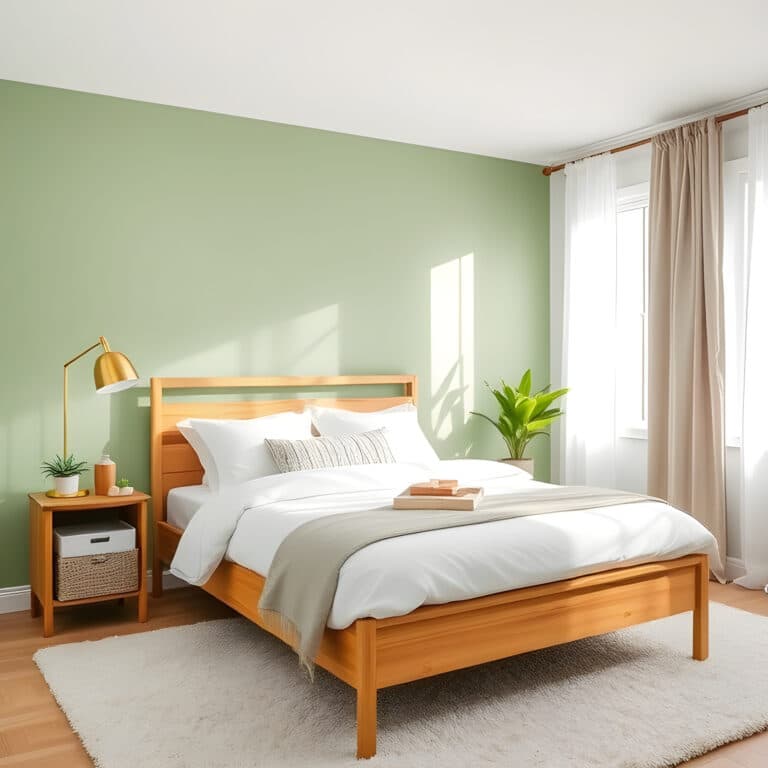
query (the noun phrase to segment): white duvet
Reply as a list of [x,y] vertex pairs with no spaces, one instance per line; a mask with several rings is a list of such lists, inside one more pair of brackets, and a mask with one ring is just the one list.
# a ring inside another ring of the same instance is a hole
[[[407,614],[422,605],[445,603],[553,581],[620,566],[673,558],[692,553],[707,553],[715,562],[719,557],[714,537],[692,517],[663,503],[650,501],[583,511],[560,512],[404,536],[378,542],[353,554],[342,567],[328,626],[340,629],[363,617],[383,618]],[[511,493],[540,485],[520,470],[495,462],[475,460],[441,461],[438,467],[397,464],[303,471],[265,477],[225,490],[204,503],[194,515],[181,539],[170,571],[191,584],[203,585],[224,558],[266,576],[278,546],[291,531],[308,520],[325,515],[391,506],[392,498],[412,483],[435,477],[457,478],[462,485],[483,485],[486,494]]]

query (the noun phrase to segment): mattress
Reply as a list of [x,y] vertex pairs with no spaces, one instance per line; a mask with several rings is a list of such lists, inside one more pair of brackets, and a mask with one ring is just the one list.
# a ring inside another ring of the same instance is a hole
[[200,507],[214,495],[207,485],[195,485],[175,488],[169,491],[166,504],[167,522],[172,525],[184,530]]
[[[338,630],[363,617],[384,618],[407,614],[422,605],[447,603],[619,567],[701,553],[719,557],[713,536],[690,516],[663,503],[651,500],[635,504],[525,517],[397,537],[380,541],[354,553],[341,568],[335,600],[327,625]],[[385,507],[407,485],[430,476],[403,465],[374,465],[366,467],[298,472],[263,478],[221,494],[212,494],[182,538],[171,572],[193,584],[204,584],[223,558],[266,576],[281,541],[300,524],[320,516]],[[487,495],[527,490],[539,485],[526,474],[494,462],[464,460],[442,462],[433,476],[457,478],[462,485],[483,485]]]

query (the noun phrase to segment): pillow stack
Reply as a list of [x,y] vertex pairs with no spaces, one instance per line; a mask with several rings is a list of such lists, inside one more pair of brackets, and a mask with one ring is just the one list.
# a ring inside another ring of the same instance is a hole
[[[204,470],[203,483],[214,491],[279,472],[380,463],[412,463],[431,466],[440,460],[419,426],[416,406],[405,404],[374,412],[358,412],[341,409],[310,406],[303,413],[285,412],[258,418],[241,420],[187,419],[178,423],[177,427],[195,451]],[[321,437],[312,437],[313,425]]]

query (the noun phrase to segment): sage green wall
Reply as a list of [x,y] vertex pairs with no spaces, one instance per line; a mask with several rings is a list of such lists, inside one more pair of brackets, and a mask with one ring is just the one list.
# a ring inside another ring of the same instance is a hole
[[[151,375],[230,375],[413,372],[420,376],[420,420],[442,456],[502,456],[502,443],[485,422],[464,419],[474,388],[476,408],[494,409],[481,382],[517,376],[530,365],[540,385],[548,377],[548,183],[538,167],[502,160],[48,88],[0,81],[0,535],[0,587],[27,583],[27,492],[45,486],[38,470],[40,460],[61,450],[61,364],[102,334],[133,360],[146,386]],[[107,397],[93,393],[93,353],[70,373],[71,449],[93,461],[108,441],[119,468],[141,488],[148,488],[148,393],[146,387]],[[548,445],[536,447],[537,476],[549,477]],[[461,333],[456,316],[458,264],[464,264]]]

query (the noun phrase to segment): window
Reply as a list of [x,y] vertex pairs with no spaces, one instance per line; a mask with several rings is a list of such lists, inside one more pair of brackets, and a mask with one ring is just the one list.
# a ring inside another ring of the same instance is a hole
[[746,158],[725,162],[723,168],[723,274],[725,342],[725,437],[728,445],[739,445],[741,437],[741,413],[743,389],[743,370],[745,331],[746,290],[747,286],[746,265],[746,250],[748,242],[748,175]]
[[616,227],[617,247],[616,293],[617,301],[617,379],[616,386],[617,430],[620,435],[637,437],[645,436],[647,427],[648,379],[648,224],[649,185],[645,183],[618,190]]

